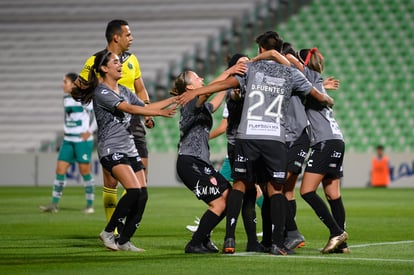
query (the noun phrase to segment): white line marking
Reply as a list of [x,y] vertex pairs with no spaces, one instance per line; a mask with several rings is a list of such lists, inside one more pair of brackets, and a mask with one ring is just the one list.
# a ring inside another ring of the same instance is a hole
[[414,240],[406,240],[406,241],[388,242],[375,243],[371,243],[355,245],[351,245],[348,247],[353,248],[365,247],[374,246],[391,245],[403,244],[407,244],[414,243]]
[[[414,263],[414,259],[394,259],[386,258],[388,259],[380,258],[365,258],[343,257],[330,257],[337,254],[315,256],[295,255],[285,256],[281,257],[263,253],[247,252],[240,252],[233,254],[223,254],[229,256],[249,256],[270,257],[274,257],[286,259],[298,259],[296,258],[307,259],[333,260],[338,260],[338,259],[342,260],[361,261],[370,261],[391,262]],[[391,245],[408,244],[414,243],[414,240],[407,240],[403,241],[389,242],[375,243],[371,243],[348,246],[351,248],[357,248],[373,246]]]

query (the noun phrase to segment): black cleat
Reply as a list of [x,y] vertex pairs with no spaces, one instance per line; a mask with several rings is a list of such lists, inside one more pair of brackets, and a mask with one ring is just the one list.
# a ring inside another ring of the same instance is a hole
[[248,241],[246,248],[246,251],[249,252],[265,252],[266,248],[260,243],[257,241],[253,243],[249,243]]
[[286,248],[279,247],[275,244],[272,244],[270,251],[270,254],[280,256],[278,255],[283,256],[289,255],[288,254],[288,252],[284,249]]
[[235,239],[233,238],[226,238],[224,242],[223,249],[223,253],[227,254],[231,254],[235,253]]
[[186,245],[185,249],[185,253],[205,254],[209,253],[213,253],[202,244],[194,245],[193,245],[191,241]]
[[208,238],[203,242],[204,247],[208,249],[210,252],[214,253],[218,253],[219,251],[218,247]]

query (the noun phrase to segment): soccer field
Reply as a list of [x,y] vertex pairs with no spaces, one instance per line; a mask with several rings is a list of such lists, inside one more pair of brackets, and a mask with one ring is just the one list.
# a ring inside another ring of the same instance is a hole
[[[84,203],[83,187],[69,187],[65,189],[60,205],[60,212],[55,214],[41,213],[38,206],[50,202],[51,196],[51,187],[0,187],[0,230],[2,238],[0,245],[0,274],[271,274],[280,273],[305,274],[414,274],[414,189],[343,189],[343,198],[347,213],[347,230],[350,236],[349,242],[351,254],[322,255],[317,251],[326,244],[329,232],[306,203],[298,196],[297,224],[307,241],[305,247],[297,249],[297,255],[287,256],[273,256],[265,254],[244,252],[246,240],[241,218],[238,224],[236,253],[232,255],[219,254],[207,255],[189,255],[184,253],[184,247],[192,235],[184,228],[188,224],[193,224],[194,218],[201,215],[207,207],[196,199],[186,188],[149,188],[149,199],[143,220],[132,241],[138,246],[147,249],[144,253],[125,252],[121,251],[113,252],[106,250],[98,239],[98,235],[105,225],[101,196],[102,188],[96,188],[96,213],[88,215],[81,213]],[[223,222],[214,230],[212,238],[219,248],[222,247],[225,223]],[[260,217],[258,223],[258,231],[262,231]]]

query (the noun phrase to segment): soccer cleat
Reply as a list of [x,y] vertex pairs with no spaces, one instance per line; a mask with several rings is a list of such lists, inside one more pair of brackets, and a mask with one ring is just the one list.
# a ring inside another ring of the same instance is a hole
[[325,246],[320,252],[324,254],[329,253],[335,249],[341,244],[345,242],[348,238],[348,236],[347,232],[344,231],[342,234],[335,236],[329,239],[328,243]]
[[200,254],[215,253],[211,251],[202,244],[194,245],[191,241],[186,245],[185,249],[185,253],[189,253]]
[[122,251],[126,251],[139,252],[144,252],[145,250],[141,248],[139,248],[135,246],[129,241],[125,243],[121,245],[122,244],[117,244],[117,248]]
[[59,208],[57,204],[52,203],[52,204],[47,205],[45,206],[41,206],[39,207],[41,211],[46,212],[54,213],[58,213],[59,212]]
[[93,207],[89,206],[90,207],[87,207],[81,211],[86,214],[91,214],[95,213],[95,211]]
[[215,244],[208,238],[203,242],[204,247],[206,248],[213,253],[218,253],[219,251],[219,250]]
[[260,243],[257,241],[253,243],[249,243],[248,241],[246,248],[246,252],[265,252],[266,248]]
[[285,240],[284,245],[285,247],[291,250],[292,249],[303,247],[305,244],[305,240],[303,235],[299,233],[300,232],[296,230],[294,231],[289,231],[287,232],[287,236]]
[[231,254],[235,253],[235,239],[233,238],[226,238],[224,242],[223,249],[223,253],[227,254]]
[[276,244],[272,244],[271,248],[269,253],[273,255],[280,256],[278,255],[283,256],[284,256],[288,255],[288,251],[285,250],[285,248],[278,247]]
[[346,242],[343,243],[336,248],[329,253],[342,254],[349,254],[350,252],[350,250]]
[[119,249],[115,241],[114,234],[113,232],[106,232],[104,229],[100,234],[99,236],[105,247],[111,250],[115,251],[119,250]]

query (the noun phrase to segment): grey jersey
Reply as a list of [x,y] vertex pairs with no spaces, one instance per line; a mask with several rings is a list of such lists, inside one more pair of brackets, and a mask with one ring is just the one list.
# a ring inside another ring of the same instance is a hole
[[[338,124],[335,119],[332,108],[324,106],[318,102],[314,99],[309,97],[306,103],[306,111],[308,119],[310,123],[310,141],[312,146],[322,141],[336,139],[343,140],[343,136]],[[305,66],[305,75],[314,85],[319,91],[326,94],[326,91],[323,86],[323,79],[319,73],[310,69]]]
[[180,138],[178,154],[181,155],[189,155],[200,159],[209,164],[210,164],[209,139],[209,134],[213,123],[213,119],[211,114],[213,110],[212,104],[207,102],[197,108],[196,105],[198,98],[196,97],[181,108],[180,112],[181,114],[179,123],[180,131]]
[[124,101],[134,105],[145,106],[145,104],[136,97],[137,96],[123,86],[119,85],[120,94],[119,95],[106,86],[105,84],[101,83],[95,90],[93,100],[95,114],[98,126],[98,153],[100,158],[117,152],[126,154],[130,157],[139,156],[133,140],[133,137],[129,128],[132,114],[122,112],[117,110],[117,106]]
[[308,121],[305,109],[305,107],[302,102],[302,97],[298,95],[293,94],[289,102],[287,113],[286,134],[286,141],[289,142],[297,140],[302,134],[304,130],[308,125]]
[[293,68],[282,65],[273,61],[263,60],[246,64],[248,68],[246,75],[242,76],[235,76],[238,78],[244,100],[243,109],[241,119],[237,133],[237,138],[246,139],[274,140],[285,143],[286,135],[287,112],[289,101],[293,92],[304,96],[308,94],[312,88],[311,84],[300,71]]

